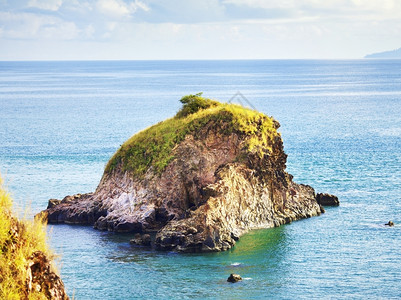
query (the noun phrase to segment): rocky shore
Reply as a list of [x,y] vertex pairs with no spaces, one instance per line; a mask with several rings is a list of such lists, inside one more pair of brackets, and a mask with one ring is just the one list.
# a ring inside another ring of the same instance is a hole
[[127,141],[110,160],[95,192],[68,196],[61,200],[50,199],[47,209],[41,213],[51,223],[89,224],[100,230],[140,233],[156,232],[155,245],[157,249],[189,252],[220,251],[230,249],[241,235],[252,229],[274,227],[300,219],[318,215],[324,212],[323,205],[331,195],[317,198],[313,187],[293,182],[291,175],[285,172],[287,156],[284,151],[281,136],[277,131],[279,124],[276,120],[261,113],[231,104],[223,104],[197,95],[184,96],[181,100],[183,107],[176,116],[142,131]]

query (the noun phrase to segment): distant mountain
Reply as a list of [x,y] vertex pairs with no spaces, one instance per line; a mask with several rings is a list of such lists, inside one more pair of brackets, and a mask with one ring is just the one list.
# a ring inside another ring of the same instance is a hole
[[370,54],[365,56],[365,58],[369,58],[369,59],[373,58],[373,59],[377,58],[388,59],[401,59],[401,48],[398,49],[389,51],[388,51]]

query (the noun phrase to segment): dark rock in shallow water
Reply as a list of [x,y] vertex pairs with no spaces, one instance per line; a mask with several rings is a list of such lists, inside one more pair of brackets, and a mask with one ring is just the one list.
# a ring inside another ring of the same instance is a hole
[[316,197],[316,199],[319,204],[323,206],[339,206],[340,204],[340,203],[337,196],[325,193],[318,193]]
[[[236,105],[223,104],[196,96],[191,96],[196,103],[184,107],[177,116],[148,128],[129,139],[110,160],[95,193],[66,196],[60,203],[49,208],[43,212],[50,223],[92,224],[96,229],[120,232],[144,232],[157,231],[155,242],[156,249],[189,252],[223,251],[232,247],[241,235],[253,229],[274,227],[304,218],[320,215],[324,210],[317,200],[314,189],[309,186],[295,183],[292,176],[285,171],[287,157],[280,134],[277,130],[281,125],[271,117]],[[181,101],[188,104],[188,97]]]
[[242,279],[240,275],[236,274],[230,274],[230,275],[227,280],[227,282],[235,283],[239,281],[242,281]]
[[151,246],[151,236],[148,234],[143,234],[137,233],[136,235],[135,233],[134,239],[131,239],[130,242],[132,244],[140,245],[145,246]]

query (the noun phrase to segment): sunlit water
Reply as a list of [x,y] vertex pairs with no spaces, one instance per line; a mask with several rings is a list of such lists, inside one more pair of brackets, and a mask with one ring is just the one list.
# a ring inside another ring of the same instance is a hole
[[[175,114],[180,106],[179,99],[184,95],[203,91],[204,95],[227,102],[238,90],[259,110],[276,118],[282,125],[280,129],[288,158],[288,170],[298,182],[312,185],[318,192],[329,192],[340,196],[341,207],[328,209],[324,215],[272,229],[255,231],[243,236],[233,249],[222,253],[192,255],[161,252],[129,245],[130,236],[96,231],[91,228],[63,225],[51,227],[51,245],[60,256],[60,270],[69,294],[77,299],[192,298],[210,299],[323,298],[401,298],[401,225],[389,228],[383,225],[390,220],[401,224],[401,61],[285,61],[164,61],[142,62],[0,62],[0,170],[18,206],[29,205],[35,214],[46,207],[48,198],[61,198],[68,194],[90,192],[96,188],[107,160],[125,140],[138,131]],[[226,283],[228,275],[234,272],[246,279],[236,284]]]

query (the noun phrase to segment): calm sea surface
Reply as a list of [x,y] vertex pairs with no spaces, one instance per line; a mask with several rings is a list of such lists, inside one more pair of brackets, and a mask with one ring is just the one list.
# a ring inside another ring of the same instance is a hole
[[[48,198],[61,198],[69,194],[94,191],[109,158],[127,138],[138,131],[175,114],[180,106],[179,99],[186,94],[204,92],[205,96],[227,102],[238,90],[259,110],[276,118],[282,124],[280,129],[288,158],[287,169],[297,182],[311,185],[319,192],[329,192],[340,196],[341,207],[329,208],[324,215],[272,229],[254,231],[242,237],[235,247],[227,252],[195,255],[160,252],[129,245],[130,236],[96,231],[89,227],[58,225],[51,228],[51,245],[60,256],[61,274],[70,295],[78,299],[171,299],[184,298],[207,299],[285,299],[334,298],[385,299],[401,297],[401,225],[389,228],[383,225],[390,220],[401,224],[401,60],[310,61],[296,60],[259,61],[31,62],[0,62],[0,171],[17,204],[21,207],[29,205],[34,214],[47,207]],[[246,280],[237,284],[228,284],[225,279],[233,272],[240,274]]]

